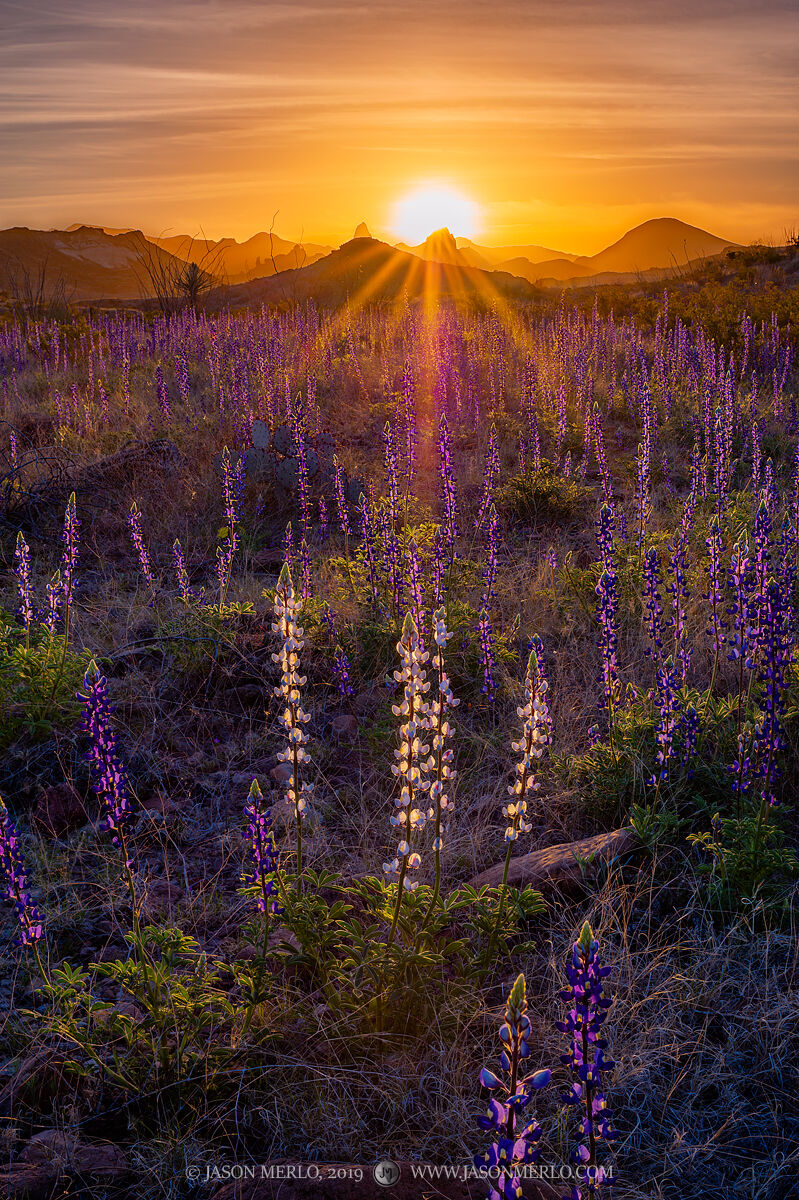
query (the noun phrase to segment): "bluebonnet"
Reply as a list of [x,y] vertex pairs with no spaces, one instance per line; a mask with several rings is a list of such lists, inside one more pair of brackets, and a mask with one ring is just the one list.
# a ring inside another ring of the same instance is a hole
[[349,660],[345,651],[341,645],[337,643],[334,650],[334,664],[333,668],[335,681],[339,691],[345,697],[353,695],[354,690],[351,679],[351,669]]
[[657,549],[651,546],[644,555],[643,569],[645,608],[645,622],[651,645],[645,652],[658,660],[663,648],[663,611],[660,593],[661,581],[660,564]]
[[144,541],[141,523],[141,514],[135,501],[134,501],[129,512],[128,521],[132,542],[137,555],[141,570],[151,591],[157,590],[153,574],[148,550]]
[[484,469],[483,484],[479,509],[476,524],[478,534],[483,527],[491,500],[493,490],[499,478],[500,466],[496,427],[492,423],[489,434],[489,442]]
[[352,531],[350,523],[349,514],[345,493],[344,473],[337,456],[333,456],[334,473],[334,484],[339,524],[343,536],[347,539],[351,536]]
[[126,773],[118,753],[117,737],[114,731],[106,677],[101,674],[96,664],[92,659],[84,676],[83,689],[76,694],[83,707],[83,729],[89,740],[88,759],[92,785],[100,803],[103,827],[111,836],[113,844],[122,850],[127,868],[132,869],[133,865],[126,843],[126,828],[131,818],[131,801]]
[[480,1082],[492,1095],[486,1115],[477,1119],[481,1129],[497,1131],[497,1139],[487,1150],[474,1156],[474,1163],[477,1168],[491,1173],[487,1200],[522,1200],[523,1193],[519,1169],[536,1162],[540,1156],[541,1127],[535,1118],[529,1119],[524,1115],[536,1092],[547,1086],[551,1078],[551,1070],[543,1069],[524,1075],[524,1066],[530,1055],[531,1024],[527,1012],[525,976],[520,974],[511,988],[499,1034],[502,1045],[499,1061],[501,1076],[484,1066],[480,1073]]
[[561,991],[558,996],[568,1007],[567,1016],[556,1025],[570,1040],[569,1052],[561,1056],[561,1061],[571,1069],[573,1080],[569,1092],[563,1096],[563,1103],[577,1110],[580,1140],[572,1155],[573,1161],[580,1165],[582,1178],[562,1200],[584,1200],[595,1197],[602,1186],[611,1186],[613,1178],[608,1168],[598,1162],[599,1143],[612,1143],[618,1136],[611,1126],[611,1114],[604,1094],[603,1073],[615,1070],[615,1064],[604,1056],[608,1043],[601,1033],[611,1002],[603,993],[603,982],[612,969],[601,963],[598,943],[589,924],[585,921],[578,940],[573,944],[571,962],[565,967],[570,987]]
[[275,841],[272,827],[270,810],[265,807],[262,793],[257,780],[253,778],[245,811],[247,821],[248,869],[245,874],[244,881],[246,885],[256,888],[256,905],[259,911],[265,915],[278,914],[283,911],[275,897],[278,893],[277,874],[279,867],[279,854]]
[[15,826],[1,797],[0,800],[0,885],[3,895],[14,907],[20,928],[17,940],[18,945],[28,945],[37,941],[43,936],[42,918],[28,891],[25,869],[19,845],[19,837]]
[[20,599],[20,611],[26,630],[30,630],[34,620],[34,613],[33,592],[31,578],[31,566],[30,549],[21,531],[17,536],[15,550],[15,572],[17,587]]
[[675,752],[675,737],[680,709],[678,690],[678,672],[673,659],[670,655],[665,662],[658,667],[656,674],[656,684],[654,696],[655,738],[658,768],[657,772],[650,781],[653,786],[669,779],[670,764]]
[[457,534],[457,512],[456,489],[452,461],[452,438],[446,418],[443,414],[439,423],[438,436],[439,469],[441,481],[444,541],[450,560],[454,557]]

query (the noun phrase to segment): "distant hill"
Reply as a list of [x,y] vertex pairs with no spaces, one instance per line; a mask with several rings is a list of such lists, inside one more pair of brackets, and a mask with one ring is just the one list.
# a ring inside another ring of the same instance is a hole
[[[592,273],[609,272],[632,272],[657,268],[680,267],[696,260],[711,257],[738,245],[674,218],[659,218],[645,222],[626,233],[616,242],[590,259]],[[579,264],[586,259],[578,259]]]
[[445,263],[465,268],[473,267],[482,270],[491,270],[488,262],[475,254],[462,252],[458,247],[456,240],[448,228],[442,228],[431,233],[423,243],[415,246],[399,243],[396,248],[402,252],[412,254],[427,261]]
[[241,282],[308,265],[330,252],[332,247],[310,243],[293,243],[274,234],[260,232],[241,243],[232,238],[224,238],[216,241],[179,234],[166,237],[150,237],[151,241],[178,258],[196,263],[210,274],[229,283]]
[[[454,299],[482,299],[489,303],[500,297],[530,300],[539,295],[529,282],[505,273],[480,271],[466,265],[436,261],[395,247],[375,239],[357,238],[343,244],[339,249],[303,268],[218,290],[216,304],[238,306],[311,300],[327,307],[337,307],[349,301],[355,304],[372,302],[396,303],[406,296],[410,302],[442,296]],[[449,250],[449,241],[444,237],[436,246],[441,253]]]
[[458,249],[466,255],[476,254],[489,266],[498,269],[508,269],[503,265],[513,260],[520,259],[532,264],[558,258],[572,260],[578,257],[574,254],[546,248],[538,245],[524,245],[497,247],[482,246],[467,238],[457,238]]
[[572,261],[562,258],[537,263],[533,278],[539,282],[543,280],[562,281],[612,274],[634,277],[641,273],[652,271],[674,271],[707,258],[713,257],[731,248],[739,248],[736,244],[674,218],[658,218],[647,221],[624,234],[619,240],[593,256],[582,256]]
[[61,288],[67,300],[89,300],[101,298],[116,300],[136,300],[152,293],[144,263],[152,259],[165,270],[180,270],[180,265],[167,251],[151,245],[139,230],[109,233],[98,227],[78,226],[68,230],[36,230],[20,227],[0,231],[0,288],[25,298],[25,291],[44,274],[44,287],[48,298]]

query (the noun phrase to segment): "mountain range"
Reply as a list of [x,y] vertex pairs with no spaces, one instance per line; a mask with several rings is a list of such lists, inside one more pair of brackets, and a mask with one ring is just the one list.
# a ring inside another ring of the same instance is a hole
[[57,279],[67,298],[77,300],[135,300],[154,294],[153,276],[175,277],[192,262],[215,281],[219,295],[231,303],[265,302],[293,296],[334,304],[355,293],[370,293],[374,299],[388,299],[403,292],[411,297],[429,294],[434,287],[446,294],[494,291],[507,296],[531,295],[530,285],[541,287],[583,286],[665,276],[731,249],[737,244],[673,218],[658,218],[639,225],[593,256],[581,256],[536,245],[486,246],[439,229],[418,246],[392,245],[373,238],[363,220],[356,228],[355,237],[337,249],[318,243],[288,241],[270,232],[260,232],[241,243],[232,238],[213,240],[185,235],[145,235],[141,231],[79,225],[63,230],[40,231],[18,227],[0,232],[0,289],[20,293],[20,281],[46,276],[52,285]]

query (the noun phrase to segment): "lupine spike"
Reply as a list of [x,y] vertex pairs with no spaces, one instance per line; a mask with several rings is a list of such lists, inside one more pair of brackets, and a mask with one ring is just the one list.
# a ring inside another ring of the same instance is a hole
[[20,929],[17,939],[17,945],[24,946],[34,943],[43,937],[43,925],[41,916],[28,891],[25,868],[19,845],[19,835],[1,796],[0,799],[0,885],[3,895],[14,907]]

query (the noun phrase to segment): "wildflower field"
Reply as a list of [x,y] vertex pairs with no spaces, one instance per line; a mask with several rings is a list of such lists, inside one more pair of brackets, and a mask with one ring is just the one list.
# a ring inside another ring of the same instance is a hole
[[[409,305],[328,312],[309,306],[218,313],[79,310],[55,323],[10,310],[0,321],[0,883],[3,890],[0,1043],[1,1196],[374,1196],[371,1163],[469,1165],[464,1182],[398,1184],[395,1196],[585,1197],[780,1200],[799,1195],[796,783],[799,775],[799,375],[790,310],[741,290],[722,310],[675,289],[614,311],[608,297],[508,306]],[[361,1164],[365,1176],[295,1184],[231,1179],[226,1164]]]

